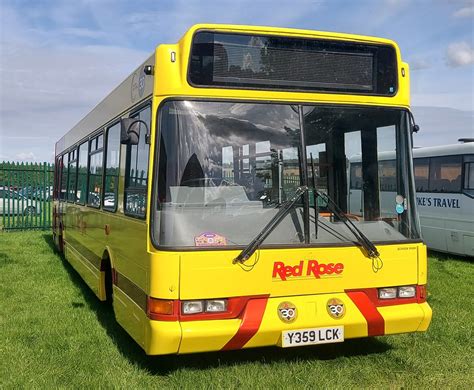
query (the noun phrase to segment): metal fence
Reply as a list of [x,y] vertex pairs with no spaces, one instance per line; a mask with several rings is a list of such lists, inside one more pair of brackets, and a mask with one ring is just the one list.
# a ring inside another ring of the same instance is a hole
[[53,183],[54,171],[53,164],[45,163],[30,163],[4,162],[0,164],[0,229],[8,230],[15,229],[47,229],[51,227],[52,215],[52,209]]

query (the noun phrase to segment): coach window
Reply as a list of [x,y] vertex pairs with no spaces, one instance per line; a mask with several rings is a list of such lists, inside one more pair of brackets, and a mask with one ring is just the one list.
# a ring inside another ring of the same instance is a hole
[[89,168],[88,185],[89,189],[88,194],[88,199],[87,201],[88,205],[99,208],[101,204],[102,183],[103,165],[103,135],[101,134],[97,136],[90,140],[89,153]]
[[415,158],[414,161],[414,166],[415,186],[417,192],[428,192],[429,188],[429,158]]
[[474,156],[465,156],[464,161],[465,161],[464,168],[464,184],[463,188],[471,194],[474,195]]
[[380,190],[384,192],[397,192],[396,173],[396,160],[386,160],[384,161],[379,161],[379,172]]
[[115,211],[116,209],[118,192],[119,174],[120,150],[120,123],[118,123],[107,130],[106,141],[106,154],[105,169],[104,192],[103,209],[111,211]]
[[362,189],[362,167],[361,163],[353,163],[352,165],[351,163],[350,174],[350,189]]
[[88,142],[86,141],[79,146],[78,159],[77,189],[76,198],[78,203],[85,204],[87,192],[87,175],[88,169],[87,165],[88,161]]
[[452,156],[432,157],[430,163],[430,168],[429,191],[432,192],[448,192],[446,193],[460,192],[461,186],[462,156],[460,155]]
[[69,152],[68,176],[68,195],[67,200],[70,201],[74,202],[76,200],[76,196],[77,162],[77,148]]
[[[146,196],[148,172],[149,144],[146,143],[146,127],[140,123],[139,134],[139,141],[137,145],[129,145],[127,149],[127,165],[125,181],[125,213],[144,218],[146,210]],[[149,106],[130,117],[139,119],[145,122],[150,130],[151,110]]]

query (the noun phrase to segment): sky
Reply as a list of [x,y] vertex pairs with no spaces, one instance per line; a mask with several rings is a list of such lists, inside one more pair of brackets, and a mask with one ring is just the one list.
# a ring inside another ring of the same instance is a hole
[[55,142],[72,127],[152,53],[159,43],[175,43],[191,25],[198,23],[218,23],[249,24],[342,32],[385,37],[395,40],[400,46],[403,60],[411,66],[411,87],[413,112],[421,130],[415,137],[415,146],[428,146],[455,143],[462,137],[474,137],[474,0],[232,0],[172,0],[28,0],[0,0],[0,160],[31,161],[52,161]]

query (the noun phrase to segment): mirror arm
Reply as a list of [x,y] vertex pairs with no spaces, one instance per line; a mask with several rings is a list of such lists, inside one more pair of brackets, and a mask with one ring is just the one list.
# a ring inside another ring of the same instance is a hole
[[415,121],[413,113],[411,111],[408,111],[409,113],[410,122],[411,126],[411,133],[418,133],[418,132],[420,129],[419,125],[416,124]]
[[151,138],[150,130],[147,123],[143,120],[130,118],[124,118],[121,120],[122,124],[121,136],[122,138],[121,143],[129,143],[129,137],[128,140],[122,137],[127,137],[131,134],[135,135],[137,140],[139,137],[139,131],[135,130],[134,126],[140,123],[144,125],[146,130],[145,133],[145,143],[150,144]]
[[[138,119],[134,121],[133,120],[132,125],[136,123],[142,123],[145,127],[146,131],[145,138],[145,143],[150,144],[151,138],[150,130],[147,123],[145,121]],[[139,135],[135,132],[137,135],[137,136]]]

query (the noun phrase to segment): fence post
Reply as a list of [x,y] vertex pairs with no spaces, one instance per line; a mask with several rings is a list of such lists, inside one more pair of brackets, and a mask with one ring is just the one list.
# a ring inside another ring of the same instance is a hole
[[[11,203],[10,198],[11,200],[11,171],[9,168],[8,171],[7,183],[8,193],[8,199],[8,220],[7,227],[10,228],[10,227]],[[10,169],[11,166],[9,162],[9,164],[8,163]]]
[[6,172],[5,166],[6,162],[4,161],[3,160],[1,174],[2,180],[1,184],[3,189],[2,206],[2,228],[4,228],[5,224],[5,209],[6,211],[5,204],[5,200],[7,192],[6,191],[6,182],[5,178]]

